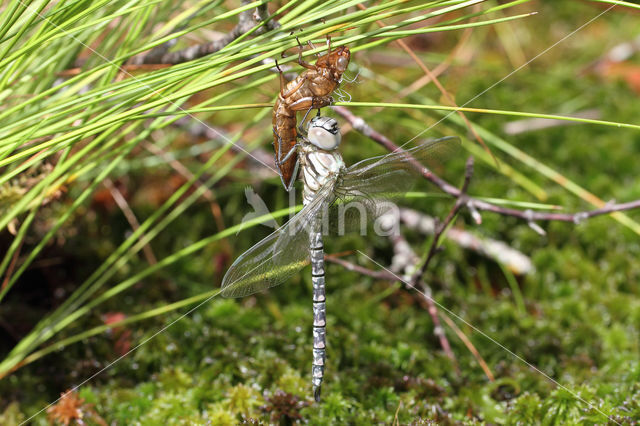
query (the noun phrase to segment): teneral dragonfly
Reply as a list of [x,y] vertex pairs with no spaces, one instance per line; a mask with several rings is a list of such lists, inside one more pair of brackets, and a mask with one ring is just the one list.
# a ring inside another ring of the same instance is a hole
[[356,203],[367,214],[356,216],[360,220],[377,218],[388,209],[388,200],[409,191],[420,176],[421,169],[448,156],[459,148],[460,140],[456,137],[447,137],[427,142],[410,149],[364,160],[350,167],[346,167],[337,149],[341,139],[337,121],[331,118],[318,116],[311,120],[297,147],[297,157],[301,167],[304,186],[303,193],[303,209],[285,224],[237,258],[225,275],[222,285],[222,296],[227,297],[243,297],[280,284],[295,274],[310,261],[312,268],[313,300],[313,351],[312,382],[315,400],[319,402],[326,356],[326,335],[325,282],[323,232],[345,226],[341,221],[354,222],[354,215],[337,215],[337,201]]

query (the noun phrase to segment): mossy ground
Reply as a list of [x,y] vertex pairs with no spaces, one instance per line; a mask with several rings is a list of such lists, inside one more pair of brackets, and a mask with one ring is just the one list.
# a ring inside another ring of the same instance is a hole
[[[4,409],[0,423],[11,424],[34,414],[66,390],[117,359],[122,350],[150,340],[81,387],[77,394],[86,401],[87,421],[123,424],[216,424],[300,422],[315,424],[426,423],[553,424],[605,424],[613,421],[631,425],[640,419],[640,261],[640,237],[608,216],[578,224],[558,223],[542,224],[548,235],[542,238],[520,220],[483,213],[483,224],[476,227],[465,213],[456,224],[480,235],[503,240],[532,258],[536,271],[517,280],[526,305],[518,307],[502,270],[493,262],[446,242],[426,276],[436,301],[491,337],[493,342],[456,319],[497,378],[490,383],[472,354],[449,328],[445,329],[460,371],[445,355],[434,333],[433,324],[417,293],[347,271],[336,265],[328,266],[328,364],[321,404],[310,402],[311,294],[309,272],[267,293],[238,300],[213,299],[184,318],[177,312],[90,339],[57,352],[1,380]],[[636,37],[640,17],[619,10],[606,14],[480,97],[468,106],[564,114],[597,107],[603,119],[636,124],[640,111],[639,96],[622,77],[604,77],[587,69],[613,46]],[[507,141],[605,199],[624,201],[640,198],[640,132],[592,125],[575,125],[506,136]],[[210,290],[223,276],[224,266],[269,231],[263,226],[230,238],[143,281],[134,289],[112,301],[78,327],[98,325],[106,312],[136,313]],[[71,283],[91,272],[118,243],[128,226],[118,209],[92,204],[73,224],[73,233],[60,251],[61,264],[33,270],[22,282],[38,282],[45,274],[59,273],[59,282]],[[514,69],[494,31],[479,29],[469,41],[479,52],[468,65],[455,65],[440,79],[462,104]],[[527,6],[543,13],[511,25],[525,58],[531,58],[602,11],[583,2],[569,2],[561,7],[542,2]],[[205,202],[182,216],[152,244],[159,259],[190,242],[217,231]],[[494,169],[478,162],[470,190],[471,194],[534,201],[533,197]],[[155,206],[149,187],[168,181],[171,171],[147,169],[129,174],[124,182],[138,216],[145,217]],[[238,179],[228,178],[215,188],[226,224],[238,223],[248,210],[242,193],[248,177],[242,173]],[[402,124],[409,114],[401,110],[383,110],[375,114],[362,111],[373,127],[401,143],[416,134]],[[590,206],[514,160],[500,155],[502,161],[515,167],[549,192],[548,202],[580,211]],[[389,262],[391,250],[385,239],[350,238],[326,243],[328,252],[361,249],[383,264]],[[407,86],[421,74],[406,56],[406,67],[383,67],[363,54],[353,59]],[[386,101],[389,94],[379,82],[360,77],[361,83],[344,86],[356,101]],[[343,139],[347,163],[382,152],[372,143],[350,131]],[[17,319],[30,323],[57,302],[19,303],[17,295],[6,302]],[[270,207],[286,205],[277,180],[273,179],[255,188]],[[414,200],[407,204],[443,218],[451,202]],[[468,118],[500,135],[507,117],[476,114]],[[465,155],[450,161],[444,176],[459,184]],[[456,39],[445,34],[436,50],[445,55]],[[406,235],[419,253],[430,243],[416,235]],[[221,126],[243,119],[239,114],[221,114]],[[420,92],[435,99],[440,96],[432,85]],[[376,269],[374,264],[354,255],[347,259]],[[19,295],[37,291],[24,283]],[[33,424],[46,424],[46,415],[40,414]],[[130,267],[134,270],[145,263],[142,257]],[[264,88],[265,95],[275,93],[275,86]],[[640,54],[636,54],[635,65],[640,74]],[[639,211],[628,215],[640,222]]]

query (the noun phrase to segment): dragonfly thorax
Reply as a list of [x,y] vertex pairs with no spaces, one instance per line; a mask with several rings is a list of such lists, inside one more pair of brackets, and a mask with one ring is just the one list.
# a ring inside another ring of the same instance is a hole
[[302,172],[303,188],[303,204],[308,204],[315,196],[317,192],[326,185],[333,185],[341,171],[345,166],[344,162],[340,154],[337,150],[329,150],[319,149],[314,145],[307,143],[302,148],[300,158]]
[[326,150],[332,150],[337,148],[341,141],[341,134],[336,120],[330,117],[318,116],[311,120],[308,126],[307,138],[309,142],[321,149]]

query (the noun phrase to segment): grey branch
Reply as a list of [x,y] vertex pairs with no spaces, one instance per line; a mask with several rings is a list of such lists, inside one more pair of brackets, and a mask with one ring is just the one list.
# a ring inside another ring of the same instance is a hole
[[[133,58],[130,63],[134,65],[151,64],[177,64],[189,61],[217,52],[230,43],[242,35],[259,26],[254,32],[254,35],[259,35],[263,33],[280,27],[280,24],[275,20],[270,18],[266,4],[261,4],[254,10],[248,10],[240,13],[238,23],[230,32],[221,38],[211,42],[188,47],[182,50],[174,52],[167,52],[176,43],[176,39],[173,39],[164,44],[153,49],[147,54],[141,57]],[[242,4],[248,4],[250,1],[243,0]]]
[[[452,228],[446,233],[447,239],[466,249],[472,250],[497,262],[503,265],[515,274],[520,275],[525,275],[533,271],[534,267],[529,257],[509,246],[502,241],[495,240],[490,238],[482,238],[462,229]],[[435,219],[418,211],[405,208],[400,208],[400,219],[405,226],[422,234],[433,235],[436,229],[436,223]]]
[[[513,209],[495,205],[472,197],[465,194],[458,188],[452,185],[429,170],[422,172],[424,177],[445,193],[457,199],[464,197],[465,206],[472,212],[476,211],[487,211],[507,216],[512,216],[526,221],[530,226],[537,221],[558,221],[571,222],[577,224],[590,218],[615,212],[636,209],[640,209],[640,200],[620,204],[610,203],[601,208],[588,211],[572,213],[542,212],[538,211]],[[333,105],[333,109],[350,123],[354,129],[383,146],[391,152],[400,148],[388,138],[373,129],[360,117],[356,116],[344,107]]]

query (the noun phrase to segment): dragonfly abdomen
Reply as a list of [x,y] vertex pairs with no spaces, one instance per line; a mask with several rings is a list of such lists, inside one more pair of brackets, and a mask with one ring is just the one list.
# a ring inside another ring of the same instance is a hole
[[322,236],[319,228],[319,222],[315,222],[313,231],[310,234],[310,253],[312,269],[313,299],[313,352],[312,375],[312,382],[315,401],[320,401],[321,385],[323,380],[326,355],[326,305],[325,282],[324,253]]
[[[322,221],[319,216],[312,219],[309,237],[310,257],[312,268],[313,300],[313,347],[312,380],[314,399],[319,403],[326,359],[326,309],[324,251],[321,230]],[[307,206],[314,201],[315,197],[323,197],[322,203],[330,203],[333,197],[319,194],[335,184],[338,175],[345,166],[341,156],[337,151],[324,149],[312,143],[307,143],[303,145],[300,157],[304,187],[303,192],[303,204]],[[319,136],[323,146],[337,147],[340,139],[335,120],[317,117],[311,121],[319,125],[316,129],[313,125],[309,125],[314,131],[313,136],[316,143]]]

